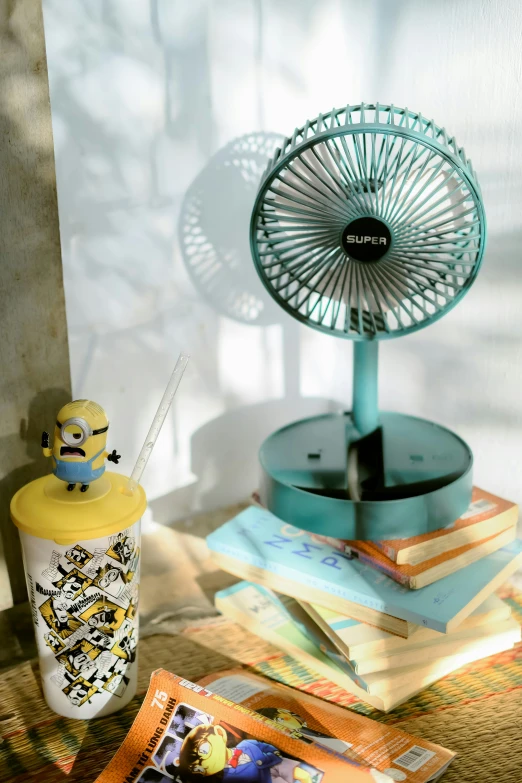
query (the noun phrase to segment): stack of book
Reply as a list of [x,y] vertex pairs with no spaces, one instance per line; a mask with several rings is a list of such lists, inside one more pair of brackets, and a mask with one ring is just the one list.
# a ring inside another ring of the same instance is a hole
[[518,506],[475,488],[471,506],[461,518],[445,529],[412,538],[377,542],[345,541],[309,534],[279,520],[268,511],[254,504],[206,538],[212,554],[221,568],[245,580],[216,595],[216,606],[221,612],[307,664],[312,669],[378,709],[388,711],[447,674],[471,662],[511,648],[521,637],[520,625],[511,617],[510,607],[494,594],[522,563],[522,541],[516,538]]

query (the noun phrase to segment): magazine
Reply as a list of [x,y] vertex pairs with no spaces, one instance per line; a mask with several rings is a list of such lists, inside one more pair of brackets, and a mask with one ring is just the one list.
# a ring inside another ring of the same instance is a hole
[[407,781],[411,783],[425,783],[436,779],[444,772],[455,756],[453,752],[430,742],[416,738],[392,726],[380,723],[353,711],[256,675],[245,670],[232,670],[209,675],[197,681],[215,692],[273,719],[279,724],[300,732],[301,734],[342,754],[363,762],[385,774],[393,780]]
[[387,783],[400,780],[409,783],[427,783],[440,777],[454,757],[454,753],[432,743],[414,738],[398,729],[380,724],[353,712],[241,670],[226,671],[206,676],[196,684],[162,670],[154,672],[143,704],[123,744],[94,783],[195,783],[203,776],[213,781],[251,783]]
[[394,779],[351,754],[344,754],[294,728],[253,710],[209,689],[203,684],[196,684],[163,670],[154,672],[143,704],[123,744],[97,779],[97,783],[195,783],[203,777],[224,783],[349,783],[391,783]]

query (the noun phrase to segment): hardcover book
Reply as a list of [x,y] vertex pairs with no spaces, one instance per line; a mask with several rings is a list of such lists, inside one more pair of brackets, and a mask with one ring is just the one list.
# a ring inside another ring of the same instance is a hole
[[522,562],[522,541],[517,539],[507,546],[421,590],[411,591],[365,563],[350,558],[327,545],[313,540],[309,534],[283,522],[266,510],[251,506],[208,536],[206,541],[217,563],[226,570],[244,579],[257,582],[298,599],[325,606],[350,617],[374,624],[408,638],[418,624],[445,633],[454,629],[513,573]]

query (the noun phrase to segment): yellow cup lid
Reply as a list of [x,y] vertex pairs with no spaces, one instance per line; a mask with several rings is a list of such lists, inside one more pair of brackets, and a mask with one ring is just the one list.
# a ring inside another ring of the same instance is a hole
[[19,529],[31,535],[65,545],[81,540],[86,540],[112,535],[133,524],[142,516],[147,504],[145,491],[139,484],[131,495],[124,494],[128,479],[122,475],[106,471],[101,478],[92,483],[87,492],[82,493],[78,491],[68,492],[66,483],[57,478],[53,474],[34,480],[20,489],[12,498],[10,510],[12,520]]

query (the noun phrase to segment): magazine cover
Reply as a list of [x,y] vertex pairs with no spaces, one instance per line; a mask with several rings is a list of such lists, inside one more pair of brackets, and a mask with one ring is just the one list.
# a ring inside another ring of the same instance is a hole
[[97,783],[195,783],[203,777],[216,781],[246,783],[390,783],[394,779],[326,745],[316,743],[314,739],[268,715],[257,713],[225,696],[215,693],[202,684],[196,684],[161,669],[153,673],[147,694],[129,733],[117,753],[97,779]]
[[382,724],[357,713],[280,684],[266,680],[245,670],[232,670],[209,675],[199,680],[199,684],[210,687],[214,692],[271,718],[281,725],[299,732],[314,741],[355,760],[359,759],[396,781],[406,781],[410,783],[426,783],[439,777],[455,757],[453,752],[435,744],[414,737],[392,726]]

